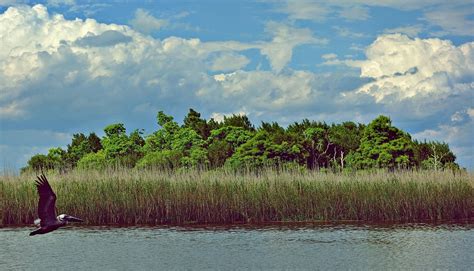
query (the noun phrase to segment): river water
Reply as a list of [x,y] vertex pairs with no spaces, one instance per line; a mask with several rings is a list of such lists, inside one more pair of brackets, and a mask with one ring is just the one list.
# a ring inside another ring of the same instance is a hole
[[170,270],[195,270],[212,269],[223,270],[246,269],[319,269],[324,270],[333,269],[371,270],[394,269],[433,269],[472,270],[474,263],[474,225],[420,225],[379,226],[369,225],[319,225],[240,227],[136,227],[132,228],[76,227],[70,226],[45,235],[27,236],[33,228],[0,228],[0,270]]

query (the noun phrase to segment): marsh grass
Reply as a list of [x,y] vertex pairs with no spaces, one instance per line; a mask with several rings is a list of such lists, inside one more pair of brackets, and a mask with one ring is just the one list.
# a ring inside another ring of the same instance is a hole
[[[193,170],[176,172],[125,170],[114,170],[100,171],[76,171],[66,174],[47,174],[50,182],[57,195],[57,209],[59,213],[65,213],[84,218],[89,225],[114,225],[215,223],[219,224],[318,221],[410,222],[431,221],[474,220],[474,178],[470,173],[435,172],[404,172],[390,173],[382,171],[341,174],[314,172],[298,172],[275,170],[264,170],[259,172],[201,171]],[[36,218],[37,196],[34,184],[35,175],[0,176],[0,226],[30,224]]]

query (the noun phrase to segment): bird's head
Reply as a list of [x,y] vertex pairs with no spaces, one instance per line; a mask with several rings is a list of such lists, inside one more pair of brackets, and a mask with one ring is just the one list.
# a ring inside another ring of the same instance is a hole
[[83,220],[79,218],[72,216],[64,214],[62,214],[58,216],[58,218],[60,221],[71,222],[83,222]]

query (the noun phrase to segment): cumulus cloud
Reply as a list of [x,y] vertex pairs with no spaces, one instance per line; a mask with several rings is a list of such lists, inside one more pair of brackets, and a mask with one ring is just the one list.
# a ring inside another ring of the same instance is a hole
[[137,9],[135,13],[135,17],[130,21],[130,25],[135,29],[138,31],[148,34],[159,30],[168,24],[168,21],[163,19],[158,19],[151,15],[148,11],[141,9]]
[[283,108],[287,108],[308,105],[314,97],[315,91],[313,88],[315,78],[313,73],[301,71],[296,71],[288,75],[275,75],[274,73],[265,71],[254,71],[250,72],[238,71],[231,74],[223,75],[216,75],[215,79],[219,84],[219,91],[211,94],[207,90],[203,90],[198,93],[207,99],[233,100],[234,106],[241,107],[247,107],[257,111],[270,110],[278,110]]
[[417,96],[443,98],[453,95],[465,95],[473,92],[474,86],[473,80],[474,76],[474,42],[469,42],[456,47],[450,40],[409,38],[408,36],[399,34],[379,36],[366,50],[367,60],[352,62],[350,65],[361,68],[361,76],[371,78],[375,81],[360,87],[359,92],[364,92],[373,96],[377,102],[389,102],[399,101]]
[[82,38],[75,40],[75,44],[82,47],[104,47],[113,46],[120,43],[126,43],[132,41],[132,38],[120,32],[113,30],[108,30],[98,35],[89,35]]
[[[63,99],[70,99],[66,110],[81,110],[82,114],[73,114],[78,120],[83,118],[89,108],[97,107],[106,102],[126,101],[133,95],[138,104],[146,103],[145,95],[151,95],[161,102],[171,99],[180,93],[192,100],[193,93],[189,89],[213,88],[216,83],[207,73],[205,67],[210,55],[218,55],[209,69],[227,71],[243,68],[249,60],[235,52],[253,48],[258,49],[269,58],[274,71],[279,72],[291,59],[292,49],[300,44],[321,42],[307,29],[300,29],[272,22],[267,25],[267,32],[273,37],[271,41],[265,42],[244,43],[231,41],[215,42],[202,42],[198,39],[183,39],[175,36],[160,40],[145,36],[126,26],[111,24],[102,24],[92,19],[80,20],[67,20],[60,14],[51,15],[43,5],[32,6],[12,7],[0,15],[0,24],[5,26],[0,37],[3,48],[0,52],[0,79],[4,85],[0,98],[3,119],[10,119],[15,116],[33,117],[37,113],[43,110],[44,103],[54,104],[47,109],[56,113],[62,112]],[[108,106],[97,111],[104,113],[111,113],[122,109]],[[87,96],[98,97],[93,99]]]

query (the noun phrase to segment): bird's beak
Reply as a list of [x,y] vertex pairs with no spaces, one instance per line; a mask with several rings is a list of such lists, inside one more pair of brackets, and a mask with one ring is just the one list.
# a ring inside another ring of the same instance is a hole
[[69,215],[65,217],[66,220],[72,222],[83,222],[83,220],[79,218],[72,216]]

